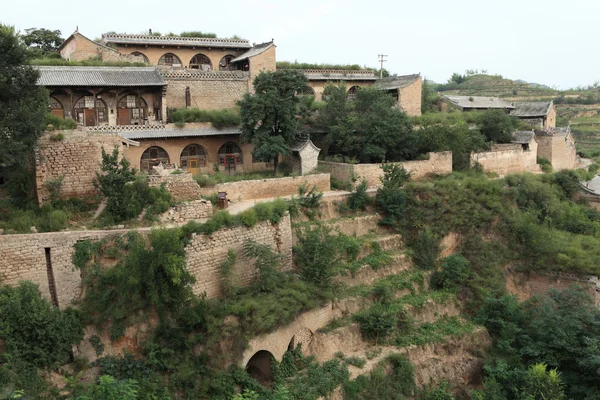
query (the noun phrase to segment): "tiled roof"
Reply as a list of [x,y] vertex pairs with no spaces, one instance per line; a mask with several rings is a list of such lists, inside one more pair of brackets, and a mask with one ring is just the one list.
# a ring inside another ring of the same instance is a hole
[[240,39],[210,38],[167,36],[137,35],[123,34],[104,34],[102,37],[102,42],[108,44],[153,45],[175,46],[198,47],[213,47],[246,48],[252,47],[248,40]]
[[40,72],[40,77],[37,83],[41,86],[94,86],[98,87],[115,86],[121,87],[140,86],[162,86],[167,85],[156,67],[94,67],[72,66],[38,66],[37,68]]
[[375,86],[383,90],[391,90],[405,87],[415,82],[420,78],[420,74],[411,74],[413,75],[393,76],[388,77],[378,80],[375,84]]
[[535,135],[536,134],[532,131],[516,131],[513,137],[512,143],[525,144],[526,144],[530,143],[533,139]]
[[232,60],[231,59],[231,63],[238,62],[246,59],[260,54],[265,51],[269,48],[274,45],[273,41],[269,42],[267,42],[256,45],[252,47],[252,48],[241,55]]
[[161,130],[141,130],[126,132],[120,132],[119,134],[123,137],[130,140],[151,139],[176,138],[213,136],[226,135],[238,135],[242,132],[239,127],[233,127],[218,129],[212,127],[208,128],[195,128],[189,129],[183,128],[179,129],[179,128],[170,129],[166,128]]
[[309,81],[321,80],[330,81],[374,81],[378,78],[372,70],[328,70],[308,69],[306,70],[302,70]]
[[497,97],[462,96],[444,95],[443,97],[450,101],[452,103],[461,108],[494,109],[514,109],[513,103],[508,102]]
[[542,117],[547,115],[550,111],[553,104],[552,100],[549,102],[514,102],[515,109],[511,111],[511,115],[518,117]]
[[300,151],[305,147],[310,144],[312,147],[318,151],[322,150],[321,149],[315,146],[311,139],[306,139],[304,140],[299,140],[293,143],[291,147],[291,151],[295,152],[299,152]]

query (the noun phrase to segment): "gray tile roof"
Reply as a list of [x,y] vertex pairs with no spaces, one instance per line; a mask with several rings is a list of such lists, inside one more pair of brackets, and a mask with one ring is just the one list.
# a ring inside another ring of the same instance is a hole
[[152,139],[175,138],[214,136],[225,135],[238,135],[242,132],[239,127],[231,127],[220,129],[214,128],[193,128],[189,129],[183,128],[177,128],[169,129],[167,128],[159,130],[140,130],[124,132],[118,132],[123,137],[131,140]]
[[552,101],[547,102],[515,102],[514,104],[515,108],[511,112],[510,114],[517,117],[542,117],[547,115],[550,111],[553,105]]
[[95,67],[73,66],[39,66],[35,67],[40,71],[40,77],[37,83],[41,86],[85,86],[106,87],[111,86],[115,87],[148,86],[164,86],[166,83],[156,67]]
[[253,47],[248,40],[240,39],[212,38],[183,37],[175,36],[162,36],[142,35],[120,34],[104,34],[101,41],[106,44],[119,44],[142,45],[179,46],[192,47],[249,48]]
[[411,74],[413,75],[393,76],[388,77],[378,80],[375,84],[375,86],[383,90],[390,90],[402,88],[407,86],[415,82],[420,78],[420,74]]
[[326,81],[374,81],[378,79],[373,70],[325,70],[309,69],[307,70],[302,70],[309,81],[323,80]]
[[269,42],[267,42],[256,45],[255,44],[252,48],[241,55],[235,58],[230,62],[232,63],[242,61],[248,58],[258,55],[262,53],[274,45],[273,41]]
[[443,95],[443,97],[460,108],[463,109],[475,108],[478,109],[514,109],[513,103],[503,100],[497,97],[464,96]]
[[513,137],[512,143],[525,144],[532,143],[530,142],[534,139],[535,133],[534,131],[516,131]]

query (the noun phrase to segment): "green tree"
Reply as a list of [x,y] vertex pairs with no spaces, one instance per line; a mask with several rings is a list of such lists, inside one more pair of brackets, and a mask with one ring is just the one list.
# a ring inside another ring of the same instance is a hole
[[520,392],[520,399],[525,400],[563,400],[567,397],[564,392],[564,385],[559,373],[556,369],[547,370],[547,366],[541,362],[530,366],[525,377],[525,382]]
[[507,143],[512,140],[512,136],[518,125],[518,119],[508,114],[505,110],[497,109],[491,109],[484,112],[477,117],[476,124],[481,132],[487,139],[489,141],[496,143]]
[[473,272],[470,261],[458,253],[442,259],[441,270],[436,272],[431,276],[430,285],[433,289],[452,290],[457,290],[466,285],[473,276]]
[[423,113],[439,111],[440,105],[440,97],[435,91],[427,79],[424,78],[422,84],[422,97],[421,112]]
[[138,397],[139,384],[134,380],[128,380],[118,381],[110,375],[103,375],[98,378],[98,383],[91,387],[89,395],[78,396],[75,400],[136,400]]
[[337,116],[338,124],[330,127],[330,139],[340,153],[366,163],[407,160],[417,155],[417,138],[412,129],[412,125],[405,113],[396,107],[396,100],[389,94],[376,88],[360,88],[348,105],[347,109],[336,103],[328,102],[322,111],[327,114],[329,106],[336,108],[331,113]]
[[42,133],[48,106],[48,92],[36,84],[39,77],[38,71],[27,65],[27,49],[19,40],[13,27],[0,24],[0,170],[4,176],[8,178],[11,191],[14,197],[23,198],[31,194],[32,182],[28,169],[33,163],[34,147]]
[[43,28],[30,28],[25,30],[25,34],[21,34],[21,39],[25,45],[29,48],[32,56],[37,57],[43,56],[49,53],[57,52],[58,48],[65,40],[61,37],[61,30],[51,30]]
[[377,204],[385,214],[385,218],[382,220],[382,224],[392,225],[398,223],[403,217],[406,209],[407,199],[406,191],[403,188],[404,184],[410,179],[410,173],[405,170],[401,165],[395,164],[382,164],[382,168],[384,173],[382,180],[382,186],[377,190],[376,201]]
[[322,98],[326,100],[326,105],[319,112],[315,121],[313,137],[322,149],[323,154],[328,154],[329,147],[339,137],[343,122],[350,110],[348,102],[347,89],[345,85],[341,84],[339,85],[329,84],[325,87]]
[[253,82],[255,94],[247,93],[239,102],[242,125],[241,140],[254,145],[253,155],[254,159],[262,161],[273,161],[275,174],[278,170],[279,155],[287,155],[291,153],[291,146],[299,137],[301,125],[298,112],[300,99],[296,94],[304,89],[308,82],[304,74],[297,70],[278,70],[274,72],[261,72]]
[[123,157],[119,162],[119,151],[116,146],[110,155],[102,147],[102,160],[101,169],[102,173],[96,173],[96,178],[95,185],[106,198],[106,210],[114,219],[117,222],[131,218],[131,213],[127,210],[132,206],[131,201],[131,192],[125,189],[127,184],[135,180],[135,169],[130,168],[130,163]]

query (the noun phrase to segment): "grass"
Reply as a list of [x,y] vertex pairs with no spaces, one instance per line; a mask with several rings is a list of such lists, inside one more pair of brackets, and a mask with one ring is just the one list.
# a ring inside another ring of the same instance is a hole
[[464,336],[464,335],[472,332],[477,327],[473,323],[465,321],[458,317],[443,317],[432,323],[425,323],[406,332],[400,332],[394,337],[393,342],[397,347],[404,347],[412,345],[420,346],[431,343],[438,343],[446,341],[450,337]]
[[193,177],[201,187],[212,187],[224,183],[251,180],[257,180],[279,178],[290,176],[289,173],[279,172],[276,176],[273,171],[258,171],[256,172],[249,172],[230,174],[219,172],[209,175],[197,175]]
[[179,128],[183,123],[194,122],[209,122],[216,128],[220,128],[230,126],[237,126],[241,124],[239,110],[235,109],[209,110],[200,110],[196,108],[194,109],[173,109],[169,110],[169,117],[170,121],[175,123]]
[[363,70],[372,70],[368,68],[364,68],[357,64],[326,64],[304,63],[300,63],[296,61],[292,62],[284,61],[279,61],[275,64],[277,69],[319,69],[342,70],[354,71]]

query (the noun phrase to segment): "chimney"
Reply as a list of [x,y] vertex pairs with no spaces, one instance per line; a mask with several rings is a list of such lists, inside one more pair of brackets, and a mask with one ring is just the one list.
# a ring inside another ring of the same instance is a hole
[[152,35],[152,29],[149,29],[149,35]]

